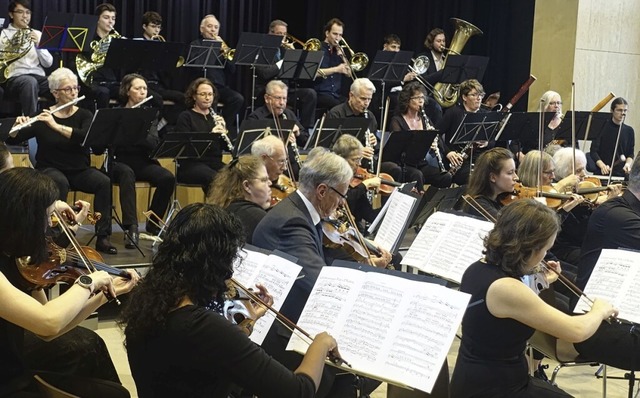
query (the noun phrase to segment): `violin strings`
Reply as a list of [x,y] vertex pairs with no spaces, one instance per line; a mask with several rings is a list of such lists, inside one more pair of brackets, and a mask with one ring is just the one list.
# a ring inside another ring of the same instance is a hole
[[349,222],[353,228],[359,243],[363,248],[366,254],[367,260],[368,265],[375,267],[372,259],[371,258],[371,254],[368,249],[364,241],[364,238],[359,231],[355,222],[355,220],[350,210],[348,203],[344,200],[343,208],[345,209],[345,213]]

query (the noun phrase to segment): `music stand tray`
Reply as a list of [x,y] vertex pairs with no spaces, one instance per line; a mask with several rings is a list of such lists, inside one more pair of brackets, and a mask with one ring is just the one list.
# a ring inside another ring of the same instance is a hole
[[205,156],[217,138],[214,134],[206,132],[174,132],[170,133],[166,133],[152,153],[150,157],[154,159],[163,158],[172,158],[177,160],[182,159],[198,159]]
[[422,131],[402,131],[392,132],[389,136],[389,138],[384,146],[383,155],[383,161],[401,162],[402,163],[416,168],[424,159],[435,138],[439,134],[439,130],[424,130]]
[[282,37],[277,35],[257,33],[247,32],[243,32],[240,36],[234,58],[235,65],[248,65],[252,66],[259,65],[265,66],[274,64],[277,55],[281,50]]
[[6,118],[0,119],[0,140],[1,142],[5,142],[9,137],[9,133],[15,123],[16,119],[17,118],[13,117],[11,118]]
[[402,81],[408,69],[408,66],[412,59],[413,53],[409,51],[400,51],[396,52],[379,50],[376,55],[369,71],[368,78],[372,81],[382,81],[390,83],[397,83]]
[[315,80],[316,77],[324,56],[324,52],[322,51],[288,50],[284,53],[283,63],[278,75],[278,79],[289,80]]
[[466,55],[451,55],[447,57],[445,68],[442,71],[441,83],[458,84],[466,80],[475,79],[481,82],[489,61],[489,57]]
[[493,141],[498,133],[498,127],[505,116],[505,114],[500,112],[482,112],[478,113],[465,113],[465,114],[456,132],[450,140],[450,143],[455,144],[465,144],[470,142],[483,141]]
[[[233,158],[247,154],[251,154],[251,147],[253,142],[268,135],[277,135],[277,130],[273,119],[263,119],[261,120],[244,120],[240,127],[240,133],[237,139],[233,154]],[[281,126],[281,131],[285,140],[289,135],[295,125],[295,120],[283,120],[279,123]]]
[[310,149],[319,146],[327,148],[331,148],[342,134],[349,134],[355,136],[359,141],[364,142],[365,134],[367,130],[371,131],[373,120],[371,119],[356,117],[351,118],[335,119],[325,119],[322,131],[320,129],[316,129],[313,134],[307,142],[305,149]]
[[226,64],[226,59],[221,54],[221,47],[222,43],[218,41],[204,39],[201,44],[191,44],[188,53],[186,60],[183,66],[188,67],[208,69],[210,68],[215,69],[222,69]]

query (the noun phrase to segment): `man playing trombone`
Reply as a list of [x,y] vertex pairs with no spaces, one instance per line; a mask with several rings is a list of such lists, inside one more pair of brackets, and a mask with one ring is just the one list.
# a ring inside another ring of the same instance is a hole
[[316,90],[318,99],[317,104],[318,108],[326,110],[334,107],[345,101],[345,97],[341,95],[342,81],[342,75],[352,76],[352,72],[348,60],[344,57],[342,49],[339,44],[343,37],[344,22],[337,18],[333,18],[327,22],[324,28],[325,39],[322,45],[324,56],[316,77],[314,89]]
[[10,2],[8,7],[11,24],[0,33],[0,53],[2,60],[10,65],[0,69],[0,73],[4,73],[3,77],[8,77],[6,85],[7,92],[12,96],[18,98],[24,115],[31,116],[35,114],[37,110],[38,95],[44,95],[51,97],[44,69],[50,67],[53,62],[52,55],[46,49],[35,49],[41,37],[41,32],[30,28],[29,24],[31,20],[31,5],[29,0],[15,0]]

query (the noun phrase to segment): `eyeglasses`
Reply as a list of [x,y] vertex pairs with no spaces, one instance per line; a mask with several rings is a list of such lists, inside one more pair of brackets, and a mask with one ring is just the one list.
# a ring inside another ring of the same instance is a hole
[[285,96],[275,96],[268,94],[267,94],[268,96],[277,101],[282,101],[286,102],[287,101],[287,97]]
[[286,165],[288,159],[287,158],[279,160],[274,159],[272,156],[267,155],[270,159],[280,165]]
[[413,96],[415,97],[410,97],[411,100],[425,100],[425,96]]
[[197,96],[205,98],[208,97],[213,97],[214,95],[213,93],[203,92],[199,93],[196,93]]
[[557,105],[560,106],[563,104],[562,101],[552,101],[554,102],[549,102],[548,105],[553,106]]
[[338,190],[331,186],[328,187],[332,190],[343,199],[346,201],[347,199],[347,195],[345,194],[340,193]]
[[54,91],[61,91],[65,93],[66,94],[70,94],[73,90],[78,91],[80,90],[80,86],[72,86],[68,87],[60,88]]
[[483,98],[485,95],[485,93],[470,93],[466,95],[469,97],[476,97]]
[[32,14],[32,11],[30,10],[14,10],[13,13],[21,15],[21,14],[30,15]]

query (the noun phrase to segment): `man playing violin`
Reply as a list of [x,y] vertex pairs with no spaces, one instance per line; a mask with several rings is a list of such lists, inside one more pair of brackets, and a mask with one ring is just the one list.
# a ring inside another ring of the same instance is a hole
[[[271,209],[258,225],[253,236],[253,245],[269,250],[279,250],[297,258],[301,266],[303,278],[296,280],[290,293],[284,303],[281,312],[293,322],[297,321],[321,270],[327,263],[323,253],[321,220],[334,214],[337,208],[344,203],[353,174],[352,170],[347,161],[336,154],[323,151],[306,161],[301,170],[298,189]],[[303,358],[298,354],[284,350],[292,332],[274,323],[262,346],[267,352],[290,369],[295,369]],[[352,391],[353,377],[336,376],[335,371],[324,371],[323,380],[317,393],[318,397],[337,397],[340,392]]]
[[273,193],[279,191],[277,196],[281,199],[287,196],[295,190],[295,186],[291,180],[284,173],[287,169],[287,165],[288,161],[285,148],[283,142],[277,137],[273,135],[268,135],[256,141],[252,144],[251,151],[252,155],[260,157],[265,164],[269,180],[272,184],[271,188]]
[[[58,200],[58,188],[52,179],[39,171],[27,168],[13,168],[0,173],[0,200],[3,204],[0,208],[0,233],[3,238],[0,243],[0,301],[12,304],[0,306],[0,351],[4,352],[0,357],[0,395],[5,396],[20,392],[38,392],[37,387],[33,385],[33,374],[40,373],[40,369],[51,370],[50,365],[66,375],[48,372],[44,378],[51,384],[79,396],[87,396],[87,391],[79,388],[90,386],[90,382],[82,377],[96,377],[96,374],[86,373],[87,369],[77,369],[78,356],[84,353],[72,352],[73,349],[94,352],[93,363],[98,363],[106,367],[96,369],[101,375],[110,374],[117,380],[117,374],[109,358],[97,357],[102,350],[106,354],[106,347],[89,346],[88,342],[99,344],[100,339],[90,338],[75,327],[99,307],[107,302],[105,295],[96,293],[107,292],[113,297],[130,291],[138,281],[138,274],[129,272],[130,279],[113,278],[105,271],[88,272],[59,297],[48,300],[43,290],[27,283],[19,270],[29,270],[30,264],[41,264],[48,260],[47,228],[51,222],[51,215],[55,210],[74,220],[76,216],[68,205]],[[46,344],[25,349],[25,345],[29,338],[24,331],[29,331],[47,341],[55,339],[53,347],[59,347],[60,341],[57,337],[69,332],[79,340],[62,352],[47,350]],[[16,260],[29,255],[29,265],[18,265]],[[55,361],[48,355],[59,355]],[[59,362],[65,357],[67,362]],[[71,373],[74,377],[66,377]]]

